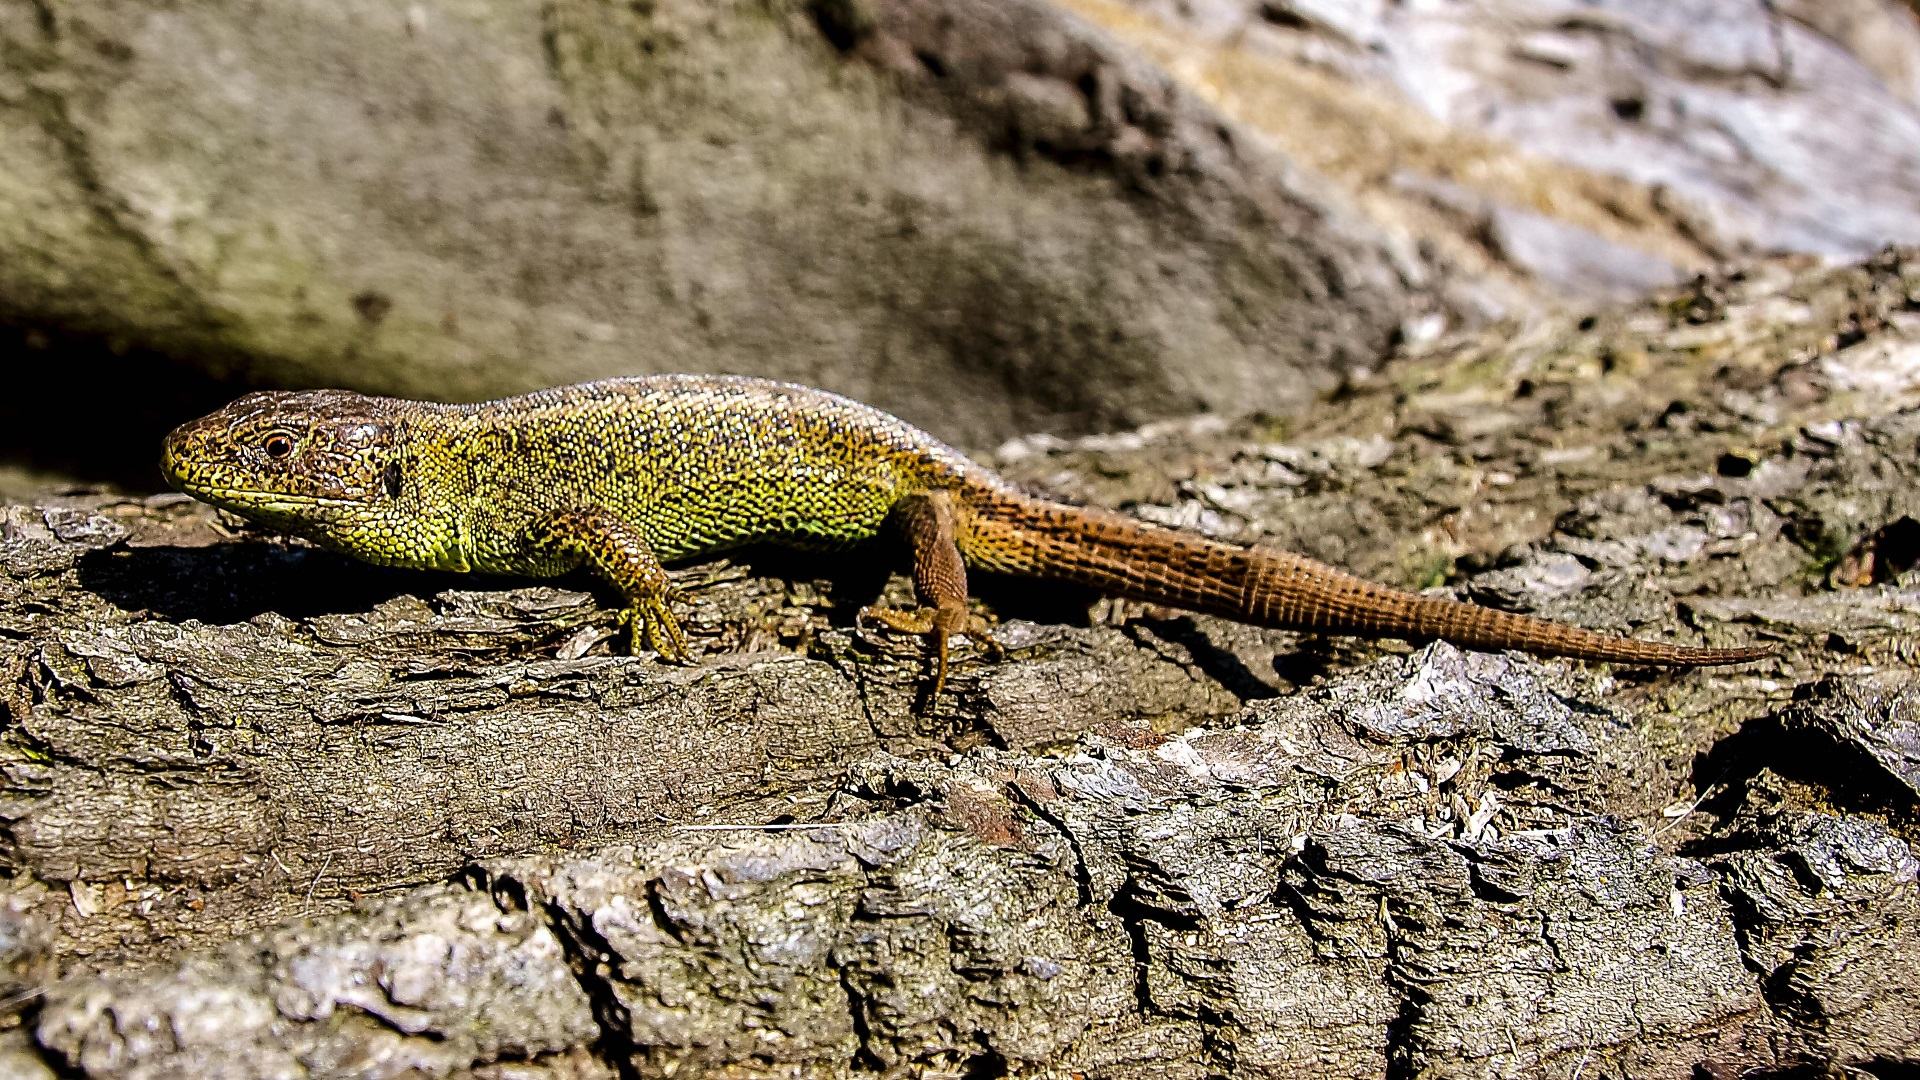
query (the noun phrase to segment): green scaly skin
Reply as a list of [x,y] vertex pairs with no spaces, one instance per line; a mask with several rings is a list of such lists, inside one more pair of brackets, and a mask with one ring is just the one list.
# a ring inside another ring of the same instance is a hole
[[378,565],[551,577],[590,564],[629,597],[632,629],[670,659],[684,659],[684,640],[669,610],[663,564],[758,541],[813,548],[843,547],[878,537],[896,505],[909,494],[939,489],[998,489],[1005,484],[949,447],[878,409],[812,388],[739,377],[666,375],[569,386],[476,405],[446,405],[331,391],[253,393],[168,435],[161,468],[175,488],[212,504]]
[[686,660],[685,640],[671,612],[664,564],[757,541],[804,547],[845,547],[895,531],[911,546],[920,612],[869,611],[889,627],[931,637],[938,655],[933,694],[944,679],[947,637],[982,626],[967,610],[966,566],[1074,581],[1114,594],[1280,628],[1371,636],[1438,638],[1464,646],[1646,664],[1695,665],[1745,662],[1768,654],[1763,648],[1712,649],[1635,640],[1376,585],[1298,555],[1219,541],[1028,495],[929,435],[875,408],[803,386],[738,377],[665,375],[583,384],[473,405],[442,405],[334,391],[253,393],[168,435],[161,464],[170,482],[190,495],[367,561],[393,566],[547,576],[590,566],[621,590],[635,644],[643,639],[671,660]]

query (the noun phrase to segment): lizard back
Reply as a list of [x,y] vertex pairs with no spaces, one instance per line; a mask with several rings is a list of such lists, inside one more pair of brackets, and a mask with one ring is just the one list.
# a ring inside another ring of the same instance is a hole
[[900,497],[913,491],[979,481],[984,471],[935,438],[878,409],[825,391],[763,379],[700,375],[660,375],[586,383],[448,410],[448,432],[426,435],[459,444],[472,469],[469,542],[475,569],[511,571],[523,570],[522,541],[531,522],[550,512],[576,506],[600,507],[633,522],[661,560],[675,560],[757,541],[816,547],[853,544],[877,536]]

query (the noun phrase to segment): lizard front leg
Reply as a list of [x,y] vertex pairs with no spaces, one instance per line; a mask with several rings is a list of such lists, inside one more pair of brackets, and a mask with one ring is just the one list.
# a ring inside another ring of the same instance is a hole
[[930,640],[935,654],[935,671],[926,701],[930,705],[943,688],[948,668],[948,642],[951,635],[964,633],[977,636],[983,643],[993,646],[987,622],[969,610],[965,567],[956,538],[958,516],[952,495],[944,490],[906,496],[895,505],[892,516],[911,546],[916,593],[923,607],[915,612],[873,607],[864,608],[862,614],[898,632],[924,636]]
[[623,611],[632,650],[637,653],[642,639],[664,659],[674,663],[690,663],[684,635],[668,604],[671,586],[666,571],[636,527],[608,511],[588,508],[557,511],[537,521],[528,544],[537,555],[557,561],[562,568],[585,564],[617,588],[627,603]]

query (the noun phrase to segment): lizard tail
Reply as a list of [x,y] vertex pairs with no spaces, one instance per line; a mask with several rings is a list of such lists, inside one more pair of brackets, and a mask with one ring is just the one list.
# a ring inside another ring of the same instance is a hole
[[1696,666],[1744,663],[1771,655],[1768,647],[1702,648],[1636,640],[1457,601],[1424,597],[1370,582],[1303,556],[1273,549],[1240,546],[1156,526],[1117,514],[1069,506],[1001,490],[967,493],[965,518],[956,538],[968,563],[987,569],[1070,581],[1134,600],[1167,605],[1273,628],[1354,636],[1442,640],[1466,648],[1485,650],[1517,649],[1538,655],[1650,665]]

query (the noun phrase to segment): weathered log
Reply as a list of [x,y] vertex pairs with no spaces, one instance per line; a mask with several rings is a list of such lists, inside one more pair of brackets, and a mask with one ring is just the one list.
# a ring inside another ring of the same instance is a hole
[[1626,309],[1497,329],[1394,364],[1312,412],[1260,422],[1203,421],[1078,442],[1031,440],[1001,455],[1020,478],[1225,534],[1275,540],[1407,585],[1454,579],[1468,594],[1595,626],[1699,642],[1778,641],[1779,658],[1735,672],[1656,673],[1424,648],[1327,643],[1161,612],[1089,623],[1074,596],[983,582],[1007,657],[963,656],[951,700],[927,717],[908,710],[921,657],[855,626],[851,612],[880,588],[875,563],[770,557],[680,571],[702,660],[686,671],[606,652],[614,621],[590,593],[363,568],[287,541],[225,534],[222,519],[180,500],[73,495],[7,510],[0,548],[0,849],[7,865],[0,1063],[70,1075],[843,1076],[875,1075],[1674,1076],[1920,1061],[1913,714],[1920,429],[1919,262],[1893,251],[1860,267],[1765,266]]

